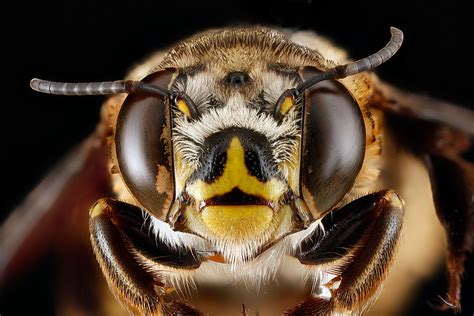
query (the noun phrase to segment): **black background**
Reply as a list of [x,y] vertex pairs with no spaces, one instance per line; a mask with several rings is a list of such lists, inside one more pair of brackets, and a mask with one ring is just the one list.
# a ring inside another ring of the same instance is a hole
[[[89,1],[14,3],[11,9],[3,8],[2,35],[3,70],[1,75],[3,88],[0,115],[1,159],[3,191],[0,200],[0,219],[3,219],[54,163],[72,147],[92,131],[98,120],[102,97],[70,97],[42,95],[31,91],[28,86],[29,80],[34,77],[62,81],[95,81],[120,79],[131,65],[145,57],[156,49],[170,44],[196,32],[211,27],[245,24],[265,24],[304,29],[311,29],[328,36],[347,49],[354,58],[363,57],[379,49],[389,39],[389,26],[397,26],[405,32],[405,41],[400,52],[377,72],[382,78],[410,90],[420,91],[466,105],[474,105],[472,51],[468,46],[473,39],[474,24],[468,4],[460,4],[455,1],[445,1],[441,4],[414,2],[402,5],[395,2],[353,3],[348,5],[338,1],[286,1],[261,2],[253,1],[230,1],[219,4],[198,1],[186,2],[180,1],[130,2],[125,4]],[[441,274],[439,279],[428,285],[425,292],[420,294],[419,305],[412,310],[411,314],[432,314],[424,300],[438,291],[444,279]],[[473,297],[472,260],[466,280],[464,297]],[[474,309],[472,300],[465,300],[463,314],[472,315]],[[13,20],[6,22],[7,16]]]

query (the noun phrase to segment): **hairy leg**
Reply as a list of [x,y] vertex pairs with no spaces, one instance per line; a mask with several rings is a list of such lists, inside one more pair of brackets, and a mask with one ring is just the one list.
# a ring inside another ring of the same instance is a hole
[[90,226],[91,240],[94,252],[109,286],[118,300],[133,314],[160,315],[202,315],[199,311],[184,302],[176,301],[164,303],[164,295],[171,290],[160,278],[145,268],[146,262],[153,262],[174,268],[189,269],[197,269],[201,263],[201,256],[190,249],[170,247],[161,241],[151,237],[142,231],[143,221],[141,208],[111,199],[101,199],[95,203],[90,212]]
[[302,242],[301,249],[295,256],[305,265],[326,265],[332,263],[337,267],[331,271],[338,276],[325,285],[331,292],[331,297],[327,298],[316,295],[307,299],[300,304],[286,311],[286,315],[329,315],[336,312],[341,313],[364,309],[376,295],[380,285],[384,280],[394,255],[402,226],[403,214],[403,202],[393,190],[385,190],[362,197],[335,211],[322,220],[328,230],[322,235],[310,236]]
[[461,307],[460,303],[461,299],[461,280],[465,267],[465,262],[469,254],[474,250],[474,165],[456,156],[452,157],[433,154],[425,158],[429,170],[434,200],[438,217],[445,228],[446,232],[448,247],[447,261],[448,279],[448,290],[445,298],[440,297],[440,301],[437,308],[443,310],[453,309],[459,311]]

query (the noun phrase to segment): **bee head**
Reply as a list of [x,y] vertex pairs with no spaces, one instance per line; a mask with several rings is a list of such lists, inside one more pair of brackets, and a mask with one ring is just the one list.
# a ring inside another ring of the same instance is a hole
[[352,187],[363,163],[366,145],[364,119],[358,103],[347,88],[336,80],[377,67],[392,56],[401,45],[403,33],[392,27],[392,40],[377,53],[356,62],[333,67],[316,52],[293,43],[281,33],[258,28],[254,31],[234,29],[205,33],[182,43],[172,49],[154,71],[142,80],[76,84],[48,82],[36,79],[31,82],[31,88],[46,93],[75,95],[129,93],[118,114],[114,137],[115,159],[124,183],[137,202],[156,218],[169,223],[174,229],[200,235],[209,241],[231,261],[244,260],[255,256],[269,245],[291,233],[302,229],[331,210]]

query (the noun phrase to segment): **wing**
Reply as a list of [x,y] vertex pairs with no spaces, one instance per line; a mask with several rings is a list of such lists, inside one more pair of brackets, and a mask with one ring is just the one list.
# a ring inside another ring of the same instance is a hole
[[77,313],[94,314],[101,308],[100,300],[104,300],[108,294],[94,258],[89,240],[88,217],[88,209],[97,199],[110,195],[109,174],[107,165],[108,155],[104,133],[96,132],[74,149],[54,168],[50,172],[11,214],[0,228],[0,295],[4,313],[28,313],[33,309],[39,313],[68,315]]
[[461,299],[461,279],[465,269],[465,263],[474,248],[474,184],[474,164],[462,157],[470,149],[472,137],[474,136],[474,112],[466,108],[425,96],[407,92],[383,82],[378,82],[370,99],[371,106],[383,110],[386,118],[386,124],[399,145],[422,158],[429,172],[434,202],[438,217],[445,230],[448,244],[447,264],[448,276],[448,287],[447,294],[439,298],[439,303],[436,307],[442,310],[454,309],[459,311]]
[[464,107],[448,102],[444,101],[425,95],[412,93],[403,90],[381,81],[378,81],[371,101],[372,105],[396,116],[408,118],[415,120],[437,123],[460,131],[474,137],[474,112]]
[[30,269],[45,254],[54,246],[67,245],[70,240],[78,237],[79,229],[88,232],[87,223],[88,209],[97,199],[109,193],[107,162],[107,154],[102,137],[95,133],[73,151],[48,174],[26,198],[23,203],[14,210],[1,227],[0,236],[0,285],[4,287]]

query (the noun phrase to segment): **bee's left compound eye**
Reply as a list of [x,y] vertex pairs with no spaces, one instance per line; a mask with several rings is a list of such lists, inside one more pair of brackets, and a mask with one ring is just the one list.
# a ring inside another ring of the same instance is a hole
[[[328,211],[343,198],[353,185],[356,177],[361,168],[365,152],[365,127],[362,115],[357,102],[342,84],[333,80],[326,80],[318,83],[305,90],[305,106],[301,160],[301,176],[300,181],[303,198],[316,218]],[[314,76],[318,71],[312,68],[305,68],[302,75],[305,80]]]
[[[169,98],[143,93],[132,93],[126,98],[118,116],[115,135],[115,143],[116,155],[122,177],[128,188],[139,203],[158,218],[163,219],[174,198],[174,179],[171,137],[171,126]],[[162,87],[168,87],[174,72],[166,70],[149,75],[142,81]]]

